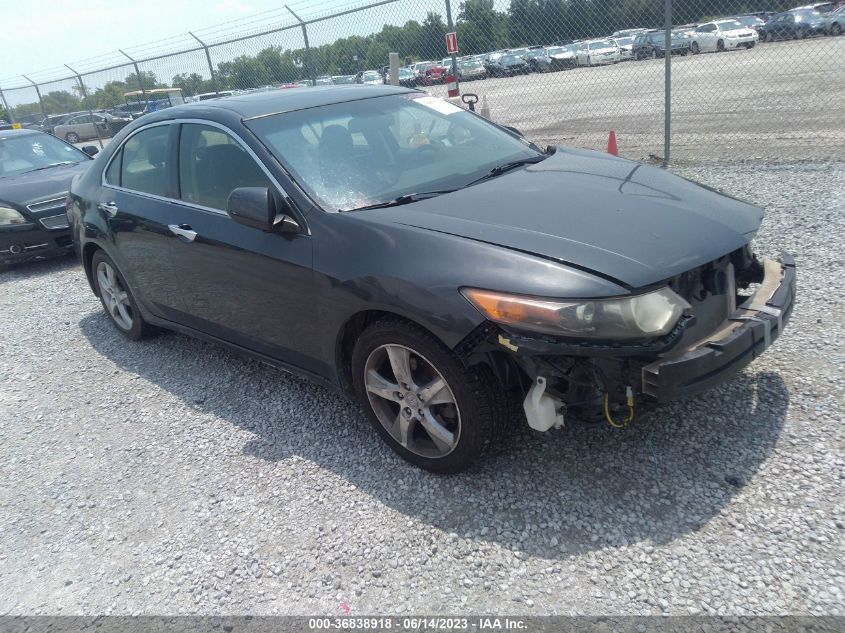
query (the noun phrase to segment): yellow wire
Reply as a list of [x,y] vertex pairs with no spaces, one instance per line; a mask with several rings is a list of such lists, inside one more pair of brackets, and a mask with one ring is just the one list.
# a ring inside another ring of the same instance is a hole
[[616,422],[611,415],[609,409],[609,397],[607,393],[605,393],[604,400],[604,413],[607,421],[613,428],[622,429],[632,422],[634,418],[634,409],[632,397],[628,396],[628,403],[629,415],[621,422]]

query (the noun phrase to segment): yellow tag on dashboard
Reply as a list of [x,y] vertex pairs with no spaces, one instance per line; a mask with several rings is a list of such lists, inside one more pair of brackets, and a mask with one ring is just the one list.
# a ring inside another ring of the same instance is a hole
[[19,123],[13,123],[12,125],[12,129],[22,129],[22,125]]

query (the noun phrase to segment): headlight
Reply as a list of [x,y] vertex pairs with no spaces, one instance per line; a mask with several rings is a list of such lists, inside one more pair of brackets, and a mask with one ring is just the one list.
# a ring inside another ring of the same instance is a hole
[[23,224],[27,223],[27,219],[14,209],[0,206],[0,227],[5,226]]
[[494,322],[533,331],[560,336],[621,340],[660,336],[667,334],[675,325],[685,310],[690,309],[690,305],[667,286],[658,290],[641,295],[610,299],[578,301],[536,298],[469,288],[465,288],[460,291],[481,313]]

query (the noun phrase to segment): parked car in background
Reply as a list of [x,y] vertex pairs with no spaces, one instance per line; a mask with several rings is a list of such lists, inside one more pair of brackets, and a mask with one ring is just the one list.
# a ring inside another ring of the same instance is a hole
[[[415,73],[411,70],[401,66],[398,70],[398,75],[399,85],[410,88],[414,88],[417,83],[417,78]],[[390,83],[390,76],[388,70],[388,74],[385,78],[385,83]]]
[[609,40],[619,48],[621,59],[624,61],[633,59],[633,48],[634,36],[630,35],[626,36],[617,36]]
[[842,3],[834,1],[835,2],[822,2],[805,5],[791,9],[791,12],[809,10],[816,11],[822,14],[828,14],[837,8]]
[[339,75],[337,76],[332,76],[332,80],[333,84],[337,85],[348,84],[353,84],[357,82],[355,81],[356,75]]
[[721,52],[743,48],[750,49],[754,47],[759,40],[758,32],[745,26],[739,21],[735,19],[726,19],[700,24],[692,33],[691,51],[694,55],[703,52]]
[[829,14],[825,19],[825,27],[828,34],[833,36],[837,36],[841,35],[845,26],[845,4]]
[[577,62],[579,66],[590,66],[610,64],[614,64],[620,62],[622,58],[619,48],[609,39],[599,39],[597,40],[590,40],[582,43],[576,54]]
[[551,69],[551,61],[546,52],[545,48],[541,47],[532,47],[519,55],[528,63],[530,72],[549,72]]
[[487,62],[485,66],[488,75],[492,77],[507,77],[522,74],[526,74],[530,73],[531,69],[528,63],[523,56],[516,54],[506,53]]
[[611,38],[626,37],[633,37],[640,33],[649,31],[649,29],[643,28],[633,28],[631,29],[624,29],[616,31],[612,34]]
[[315,81],[315,85],[319,86],[324,85],[333,85],[333,80],[331,76],[326,75],[322,75],[317,77]]
[[805,9],[785,12],[774,16],[764,25],[758,28],[760,39],[768,42],[783,39],[800,39],[817,34],[824,34],[827,29],[826,18],[816,11]]
[[466,59],[458,63],[458,73],[460,81],[469,81],[483,79],[487,76],[487,72],[482,62],[478,59]]
[[759,34],[759,28],[765,24],[765,20],[755,15],[739,15],[727,19],[733,19],[739,22],[744,27],[753,30]]
[[133,119],[142,116],[146,111],[146,105],[144,102],[134,101],[130,101],[130,102],[118,105],[108,111],[112,115],[119,118],[128,118]]
[[549,60],[551,71],[558,71],[576,67],[577,63],[576,53],[579,47],[578,43],[560,46],[551,46],[546,49],[546,54]]
[[[115,331],[128,340],[140,340],[157,326],[213,341],[311,379],[357,401],[380,437],[405,460],[434,472],[453,473],[467,468],[513,420],[511,401],[522,400],[527,423],[538,432],[558,427],[575,411],[602,413],[611,424],[623,426],[652,404],[690,396],[731,379],[781,335],[791,315],[796,292],[794,259],[758,261],[749,245],[764,217],[761,209],[658,168],[583,149],[559,147],[544,151],[516,134],[445,101],[408,89],[383,85],[337,87],[239,96],[204,107],[194,103],[141,118],[111,143],[71,188],[67,213],[84,275]],[[120,347],[99,327],[89,333]],[[325,427],[325,442],[338,441],[335,429]],[[760,389],[759,401],[777,396]]]
[[361,84],[374,85],[380,85],[384,83],[383,79],[381,75],[378,70],[368,70],[360,73],[357,78],[357,83]]
[[121,118],[106,114],[98,114],[82,113],[67,119],[54,127],[53,134],[58,137],[63,139],[70,143],[77,143],[81,141],[95,139],[99,137],[106,138],[111,137],[132,121],[128,118]]
[[224,97],[232,96],[234,92],[230,90],[223,90],[225,91],[211,92],[198,94],[194,96],[195,101],[202,101]]
[[[659,30],[655,30],[638,34],[635,38],[632,47],[632,54],[634,59],[639,60],[650,58],[663,57],[665,54],[665,31]],[[691,49],[691,39],[687,31],[679,29],[671,31],[670,44],[671,48],[670,51],[672,55],[687,55]]]
[[65,254],[73,250],[65,210],[65,199],[73,177],[84,172],[91,163],[91,155],[98,153],[93,145],[84,152],[69,144],[46,133],[33,130],[10,130],[0,132],[0,266],[49,256]]

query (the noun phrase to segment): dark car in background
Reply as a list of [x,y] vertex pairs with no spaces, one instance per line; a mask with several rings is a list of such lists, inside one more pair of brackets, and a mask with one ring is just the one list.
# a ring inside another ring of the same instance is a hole
[[825,34],[827,29],[825,16],[812,9],[800,9],[777,14],[757,29],[761,40],[768,42],[784,39],[801,39],[813,35]]
[[492,77],[507,77],[522,74],[527,74],[531,72],[531,67],[522,55],[511,53],[506,53],[486,61],[484,65],[488,75]]
[[[90,155],[46,133],[32,130],[10,130],[0,132],[0,266],[44,257],[68,253],[72,248],[65,209],[65,200],[73,177],[84,172],[92,161]],[[94,146],[87,150],[93,155],[98,151]]]
[[599,410],[612,425],[625,426],[647,404],[691,395],[730,379],[774,342],[789,319],[795,295],[795,267],[791,259],[758,261],[749,246],[763,219],[761,209],[655,167],[588,150],[554,147],[544,151],[515,133],[425,92],[382,86],[340,86],[253,94],[176,107],[141,118],[119,134],[71,188],[67,213],[86,277],[116,330],[135,341],[159,326],[215,341],[343,392],[362,406],[377,433],[405,460],[445,474],[466,468],[512,422],[510,400],[521,398],[528,425],[541,432],[558,426],[578,407]]
[[[635,36],[632,46],[632,53],[633,59],[638,60],[650,58],[661,57],[665,55],[665,31],[659,30],[652,30]],[[691,47],[691,39],[686,31],[678,30],[673,30],[671,34],[671,55],[686,55],[690,53]]]

